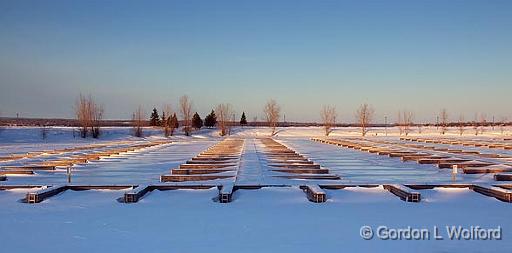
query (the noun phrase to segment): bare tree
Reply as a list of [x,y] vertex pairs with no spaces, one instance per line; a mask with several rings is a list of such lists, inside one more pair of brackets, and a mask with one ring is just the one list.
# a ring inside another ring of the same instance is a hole
[[88,129],[89,124],[90,120],[89,116],[90,116],[88,103],[88,99],[84,96],[81,93],[80,95],[76,102],[75,103],[75,113],[79,126],[79,131],[80,135],[82,138],[86,138],[89,130]]
[[100,129],[102,122],[104,111],[104,110],[103,106],[97,104],[91,99],[89,100],[90,106],[90,110],[91,116],[90,114],[91,122],[91,131],[93,138],[99,138],[99,137],[101,133]]
[[[401,113],[399,110],[398,115],[398,122],[397,124],[399,128],[399,133],[400,135],[405,134],[406,136],[411,132],[412,120],[413,122],[414,115],[411,111],[403,110]],[[419,131],[421,132],[421,127],[419,127]]]
[[75,115],[77,119],[79,126],[79,130],[81,138],[86,138],[90,130],[90,132],[93,138],[98,138],[100,134],[100,130],[102,118],[103,118],[104,110],[103,106],[98,105],[94,100],[91,95],[87,97],[80,94],[79,98],[75,101]]
[[231,124],[230,122],[230,118],[233,113],[233,109],[231,105],[229,104],[218,104],[215,110],[217,118],[217,126],[220,130],[220,134],[221,136],[225,136],[226,134],[230,133]]
[[369,129],[369,126],[373,119],[374,111],[374,109],[369,105],[365,103],[365,104],[360,105],[358,109],[355,114],[356,120],[358,123],[360,127],[362,136],[364,136],[368,133]]
[[280,117],[280,107],[274,99],[270,99],[265,105],[264,110],[264,112],[268,126],[272,128],[271,136],[275,135],[276,133],[276,128],[278,125],[278,121]]
[[506,125],[507,119],[506,117],[502,117],[500,121],[500,129],[501,135],[504,135]]
[[320,113],[321,115],[321,119],[323,123],[325,131],[325,136],[328,136],[331,132],[336,123],[336,118],[337,112],[336,114],[336,109],[334,106],[324,105]]
[[397,124],[399,131],[399,135],[401,136],[403,134],[404,130],[402,115],[401,111],[398,111]]
[[173,114],[172,107],[169,105],[167,104],[163,106],[162,111],[162,126],[164,130],[164,135],[165,137],[169,137],[174,129],[171,130],[171,126],[173,128],[174,128],[174,124],[171,125],[171,118]]
[[464,114],[463,116],[462,113],[459,117],[458,124],[457,124],[459,135],[462,136],[465,130]]
[[474,133],[476,137],[479,133],[479,126],[478,117],[478,113],[475,113],[474,120],[472,123],[472,125],[474,132]]
[[132,116],[132,120],[133,128],[132,130],[135,137],[143,137],[143,128],[145,124],[145,119],[146,117],[143,109],[142,106],[139,106],[133,114]]
[[441,111],[439,116],[440,120],[441,130],[441,134],[443,134],[443,135],[447,132],[448,122],[448,113],[446,109],[444,107]]
[[413,123],[414,113],[410,111],[404,110],[403,113],[403,118],[402,116],[404,128],[404,132],[406,136],[411,132],[411,127]]
[[192,102],[188,96],[184,94],[179,100],[179,108],[181,115],[183,119],[183,129],[184,131],[186,136],[190,135],[192,129],[191,125],[192,113]]
[[487,125],[487,121],[486,114],[482,113],[480,115],[480,125],[479,123],[480,127],[480,134],[483,134],[485,130],[485,126]]

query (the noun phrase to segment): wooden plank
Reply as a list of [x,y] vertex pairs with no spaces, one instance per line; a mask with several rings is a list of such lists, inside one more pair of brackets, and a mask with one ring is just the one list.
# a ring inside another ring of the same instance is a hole
[[327,197],[326,198],[326,193],[317,185],[305,185],[299,187],[305,192],[307,197],[309,201],[316,203],[322,203],[326,201]]
[[29,175],[34,174],[34,171],[30,170],[0,170],[0,175]]
[[202,174],[209,174],[220,173],[230,171],[234,171],[230,169],[218,169],[212,168],[214,169],[173,169],[171,170],[171,174],[179,175],[183,175]]
[[512,174],[495,174],[494,176],[494,180],[499,181],[512,181]]
[[320,165],[318,164],[304,164],[294,163],[290,163],[288,164],[268,164],[268,166],[280,168],[295,168],[312,169],[320,169]]
[[212,169],[217,168],[217,169],[221,168],[232,167],[237,165],[233,163],[228,163],[230,164],[180,164],[179,167],[181,169],[206,169],[210,168]]
[[19,166],[2,166],[1,168],[5,170],[55,170],[55,166],[51,165],[21,165]]
[[56,185],[34,192],[30,192],[26,194],[25,202],[33,204],[34,203],[39,203],[45,199],[56,195],[68,189],[68,185]]
[[301,168],[297,169],[273,169],[272,171],[280,172],[285,173],[304,174],[329,174],[329,170],[327,169],[304,169]]
[[512,172],[512,166],[500,165],[490,165],[492,166],[476,167],[469,167],[463,168],[463,173],[468,174],[478,174],[495,173],[508,172]]
[[442,162],[438,164],[438,167],[441,168],[453,168],[454,165],[457,165],[458,168],[478,167],[484,167],[488,166],[495,165],[495,164],[485,162],[475,161],[470,161],[466,162]]
[[209,180],[222,179],[234,177],[234,175],[161,175],[161,179],[160,177],[161,182],[176,182],[195,181],[204,181]]
[[472,185],[472,190],[481,194],[492,197],[505,202],[512,202],[512,191],[498,187],[492,186],[476,185]]
[[421,194],[417,192],[412,192],[407,189],[403,186],[394,184],[395,185],[383,185],[384,189],[388,190],[388,191],[397,196],[402,200],[408,202],[420,202],[421,198]]
[[301,179],[320,180],[339,180],[341,179],[339,176],[330,174],[323,174],[311,175],[305,174],[301,174],[299,175],[285,175],[275,176],[273,177],[278,177],[292,179]]

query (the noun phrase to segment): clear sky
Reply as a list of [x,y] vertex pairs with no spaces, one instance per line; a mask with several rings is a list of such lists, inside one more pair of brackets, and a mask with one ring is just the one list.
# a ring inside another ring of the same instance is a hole
[[107,118],[128,118],[140,103],[148,111],[167,103],[175,105],[180,95],[187,94],[193,99],[195,108],[202,116],[218,103],[231,103],[239,113],[246,111],[249,121],[255,116],[262,117],[262,107],[269,98],[277,99],[289,121],[318,121],[322,104],[336,105],[341,121],[352,122],[354,109],[366,101],[375,107],[377,121],[382,121],[386,114],[392,121],[398,110],[407,109],[415,112],[417,122],[433,120],[441,108],[446,107],[454,121],[462,112],[468,120],[477,112],[512,118],[511,106],[512,82],[512,1],[431,0],[427,1],[314,1],[244,0],[222,1],[125,1],[71,1],[46,1],[0,0],[0,110],[4,116],[49,117],[73,117],[73,101],[80,93],[93,95],[106,109]]

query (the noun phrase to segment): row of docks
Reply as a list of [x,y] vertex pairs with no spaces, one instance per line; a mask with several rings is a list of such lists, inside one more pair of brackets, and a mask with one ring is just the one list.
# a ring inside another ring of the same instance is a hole
[[23,153],[18,153],[0,156],[0,162],[13,161],[24,159],[27,159],[47,156],[52,155],[59,155],[63,154],[97,149],[106,148],[114,146],[125,145],[129,143],[128,141],[112,141],[114,142],[101,143],[86,145],[75,147],[71,147],[59,149],[47,150],[34,151]]
[[[103,158],[130,152],[134,152],[142,149],[171,143],[167,141],[152,141],[150,142],[124,146],[120,147],[116,144],[112,146],[112,144],[92,145],[85,147],[81,147],[65,149],[67,151],[60,150],[57,152],[49,152],[59,154],[60,156],[46,159],[44,158],[36,162],[30,162],[17,165],[12,165],[0,166],[0,181],[7,180],[7,175],[29,175],[33,174],[37,171],[42,171],[51,172],[56,171],[57,168],[68,168],[79,164],[83,164]],[[88,151],[81,153],[75,153],[81,151]]]
[[263,153],[268,161],[268,165],[273,172],[278,172],[283,175],[278,175],[274,177],[278,177],[292,179],[326,180],[337,180],[342,179],[337,175],[330,173],[329,169],[323,168],[318,164],[315,163],[302,155],[271,138],[265,138],[260,140],[265,149]]
[[441,169],[461,169],[464,174],[484,174],[491,173],[495,174],[494,179],[498,181],[507,181],[503,177],[510,174],[498,174],[501,173],[512,172],[512,164],[507,160],[509,156],[498,155],[494,156],[490,154],[481,154],[480,152],[472,150],[452,149],[430,145],[405,144],[388,141],[383,141],[363,139],[330,139],[312,138],[313,141],[345,147],[376,154],[399,158],[403,161],[414,161],[420,164],[431,164],[436,165]]
[[[160,175],[160,182],[191,182],[217,180],[226,180],[227,182],[219,187],[219,201],[225,203],[231,202],[234,190],[234,186],[240,166],[240,162],[245,140],[243,139],[233,139],[229,138],[223,140],[207,149],[196,156],[175,168],[171,169],[169,174]],[[125,202],[137,202],[141,194],[143,195],[151,191],[151,186],[136,190],[130,194],[134,197],[129,197]]]
[[400,140],[418,142],[438,144],[457,145],[477,147],[484,148],[495,149],[512,150],[512,142],[505,140],[507,139],[499,140],[487,140],[483,139],[473,140],[466,140],[447,138],[427,138],[405,137],[400,137]]
[[[120,203],[135,203],[142,199],[146,194],[155,190],[161,191],[178,190],[194,190],[218,188],[218,196],[214,200],[215,202],[226,203],[233,201],[232,196],[233,192],[239,190],[251,190],[260,189],[266,187],[294,187],[290,185],[231,185],[199,184],[152,184],[150,185],[53,185],[47,186],[25,185],[18,185],[0,186],[0,191],[3,190],[39,188],[39,190],[27,192],[21,202],[32,204],[40,203],[47,199],[58,195],[66,191],[103,190],[126,190],[123,195],[116,199]],[[318,203],[322,203],[328,201],[328,196],[325,190],[342,190],[357,187],[372,188],[379,187],[402,200],[406,202],[421,202],[422,198],[421,194],[418,190],[427,190],[439,188],[465,188],[486,196],[492,197],[504,202],[512,203],[512,185],[508,184],[504,185],[468,184],[408,184],[404,185],[392,184],[327,184],[309,185],[307,184],[299,186],[304,192],[307,199],[311,202]],[[232,191],[227,192],[226,188]]]

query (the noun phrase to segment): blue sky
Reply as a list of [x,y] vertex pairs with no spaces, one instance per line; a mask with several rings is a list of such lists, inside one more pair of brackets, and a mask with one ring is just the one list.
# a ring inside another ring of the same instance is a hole
[[510,96],[512,92],[512,1],[303,1],[47,1],[20,1],[0,0],[0,110],[4,116],[20,115],[34,117],[73,117],[72,103],[80,93],[91,94],[106,107],[107,118],[128,118],[138,105],[143,105],[147,112],[166,103],[175,105],[180,95],[188,94],[194,102],[195,109],[203,116],[219,103],[231,103],[239,113],[246,111],[248,118],[261,117],[263,104],[270,98],[277,99],[289,121],[317,121],[320,108],[325,104],[336,105],[341,121],[353,122],[353,113],[359,104],[366,102],[374,105],[377,121],[383,121],[384,115],[393,119],[399,109],[415,111],[417,122],[433,120],[441,108],[447,108],[454,121],[461,113],[471,120],[476,112],[512,118]]

